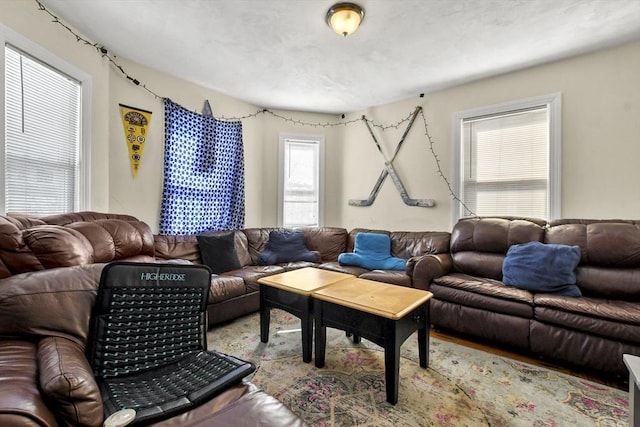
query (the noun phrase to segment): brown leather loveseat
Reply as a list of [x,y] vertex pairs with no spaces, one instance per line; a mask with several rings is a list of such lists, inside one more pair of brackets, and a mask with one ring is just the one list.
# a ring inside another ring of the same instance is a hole
[[[468,218],[460,220],[452,230],[449,253],[427,256],[415,269],[432,279],[428,288],[434,295],[431,304],[431,321],[436,328],[458,332],[533,353],[552,360],[567,362],[572,365],[623,377],[628,374],[622,359],[623,353],[640,355],[640,221],[567,219],[550,222],[529,218],[497,217],[493,218]],[[509,246],[537,240],[543,243],[580,246],[581,258],[575,272],[582,296],[576,297],[530,291],[502,284],[502,268]]]

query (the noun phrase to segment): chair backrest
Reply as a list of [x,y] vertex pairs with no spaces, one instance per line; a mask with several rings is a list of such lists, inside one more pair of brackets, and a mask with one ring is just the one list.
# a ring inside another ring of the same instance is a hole
[[188,354],[206,350],[206,311],[211,273],[207,267],[200,265],[166,264],[117,262],[106,265],[103,270],[91,324],[90,338],[88,344],[87,355],[97,379],[105,379],[148,371],[174,363]]
[[206,349],[206,335],[207,329],[206,308],[211,277],[211,272],[208,267],[200,265],[117,262],[108,265],[103,269],[91,322],[87,351],[87,357],[92,367],[102,396],[105,418],[121,416],[123,410],[135,410],[135,418],[132,425],[144,425],[188,410],[208,400],[254,371],[255,367],[252,363]]

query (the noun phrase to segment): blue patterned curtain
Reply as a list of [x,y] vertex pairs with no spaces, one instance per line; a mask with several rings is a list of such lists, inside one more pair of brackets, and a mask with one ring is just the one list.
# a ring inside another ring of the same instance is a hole
[[196,234],[206,231],[243,229],[244,225],[245,208],[244,203],[244,159],[241,122],[227,122],[192,112],[165,98],[165,156],[163,197],[159,228],[161,234]]

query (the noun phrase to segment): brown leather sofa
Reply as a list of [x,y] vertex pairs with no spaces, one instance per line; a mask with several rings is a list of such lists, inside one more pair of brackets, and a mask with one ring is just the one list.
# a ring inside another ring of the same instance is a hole
[[[100,395],[84,354],[90,316],[101,271],[106,263],[118,260],[150,262],[180,259],[200,263],[201,259],[196,237],[153,235],[148,225],[131,216],[90,212],[81,212],[38,218],[16,216],[0,217],[0,425],[41,425],[46,426],[69,425],[100,426],[103,418]],[[208,313],[210,326],[259,310],[258,279],[267,275],[307,266],[315,266],[405,286],[414,286],[427,280],[417,276],[414,267],[425,255],[446,252],[449,246],[449,232],[394,232],[358,229],[350,232],[342,228],[327,227],[304,229],[305,242],[308,248],[321,253],[321,263],[296,262],[265,266],[257,266],[258,255],[266,248],[271,228],[256,228],[234,231],[234,246],[242,268],[212,276]],[[160,423],[164,426],[203,425],[220,425],[303,426],[303,422],[278,401],[248,382],[243,382],[198,408]],[[406,271],[371,271],[357,267],[340,266],[337,260],[339,253],[353,250],[355,234],[361,230],[390,234],[393,255],[408,259]]]
[[[427,287],[434,295],[431,304],[431,320],[435,328],[461,333],[529,352],[542,357],[601,373],[624,377],[628,374],[622,359],[623,353],[640,355],[640,221],[563,219],[548,223],[542,219],[501,217],[497,218],[469,218],[460,220],[451,232],[450,252],[426,257],[414,268],[415,274],[432,279]],[[578,285],[582,293],[582,297],[571,297],[548,293],[536,293],[505,285],[501,282],[503,261],[510,246],[531,241],[580,246],[581,259],[576,271]]]
[[[155,260],[153,234],[147,225],[130,216],[85,212],[42,218],[14,217],[0,217],[0,426],[102,426],[103,410],[99,391],[84,352],[87,338],[89,320],[102,268],[109,262],[117,260],[150,261]],[[236,426],[305,426],[304,422],[275,398],[260,390],[250,382],[244,381],[220,394],[198,408],[155,424],[159,426],[209,426],[213,425]]]

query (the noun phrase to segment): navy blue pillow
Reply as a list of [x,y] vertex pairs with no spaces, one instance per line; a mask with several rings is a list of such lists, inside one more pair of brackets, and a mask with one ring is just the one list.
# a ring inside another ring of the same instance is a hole
[[316,251],[310,251],[306,246],[304,242],[304,234],[301,232],[287,231],[271,231],[269,235],[269,240],[267,244],[266,250],[259,254],[257,261],[259,265],[272,265],[282,263],[300,261],[317,262],[321,261],[320,253]]
[[581,253],[579,246],[573,246],[554,244],[544,244],[540,242],[529,242],[524,244],[512,245],[508,251],[502,267],[503,279],[504,284],[536,292],[555,293],[568,296],[582,296],[581,292],[576,283],[575,270],[580,261]]
[[237,256],[234,243],[235,237],[233,231],[232,233],[217,235],[200,235],[196,236],[203,264],[208,266],[214,274],[218,274],[242,268]]

